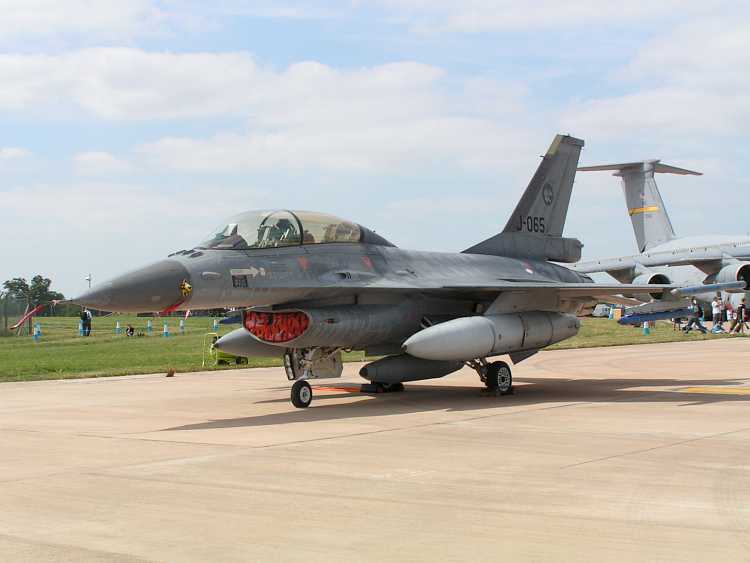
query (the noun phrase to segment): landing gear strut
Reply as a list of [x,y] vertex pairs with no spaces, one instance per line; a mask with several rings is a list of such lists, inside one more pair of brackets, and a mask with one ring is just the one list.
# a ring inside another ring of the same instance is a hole
[[287,377],[290,381],[294,381],[291,392],[291,403],[298,408],[307,408],[311,403],[313,396],[313,391],[307,380],[311,379],[334,378],[340,377],[343,369],[340,349],[310,348],[306,349],[289,349],[284,357],[284,365]]
[[511,368],[506,362],[500,361],[489,363],[484,359],[480,359],[467,362],[467,365],[475,370],[479,375],[487,390],[498,395],[507,395],[513,393],[513,385]]

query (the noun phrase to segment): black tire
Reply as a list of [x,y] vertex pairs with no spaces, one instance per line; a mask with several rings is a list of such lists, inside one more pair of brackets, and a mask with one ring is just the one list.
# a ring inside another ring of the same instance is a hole
[[403,383],[398,382],[396,383],[376,383],[378,391],[376,391],[382,393],[397,392],[404,392],[404,387]]
[[485,380],[485,384],[488,390],[504,395],[512,393],[513,387],[511,370],[508,364],[502,361],[499,361],[488,364]]
[[311,403],[313,395],[311,387],[307,381],[301,380],[295,382],[292,387],[291,394],[291,403],[297,408],[307,408]]

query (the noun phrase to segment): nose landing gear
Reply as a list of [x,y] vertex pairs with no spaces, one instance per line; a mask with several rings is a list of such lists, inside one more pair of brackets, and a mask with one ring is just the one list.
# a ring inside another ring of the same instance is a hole
[[290,381],[294,381],[291,392],[291,403],[298,408],[307,408],[311,403],[313,396],[313,391],[307,380],[313,379],[336,378],[341,376],[343,369],[340,349],[310,348],[306,349],[289,349],[283,358],[287,377]]

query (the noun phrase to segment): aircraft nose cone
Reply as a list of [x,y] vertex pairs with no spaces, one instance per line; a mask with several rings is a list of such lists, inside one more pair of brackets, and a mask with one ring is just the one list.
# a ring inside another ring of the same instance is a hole
[[111,283],[103,283],[95,286],[87,292],[77,297],[72,300],[73,303],[94,309],[101,310],[108,310],[112,300]]
[[162,311],[174,305],[188,300],[192,289],[189,272],[181,263],[175,260],[164,260],[131,272],[97,286],[74,299],[74,303],[99,310],[136,313]]

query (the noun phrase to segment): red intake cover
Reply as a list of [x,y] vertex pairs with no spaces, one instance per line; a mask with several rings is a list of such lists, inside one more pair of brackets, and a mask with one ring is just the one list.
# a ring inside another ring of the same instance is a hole
[[304,312],[283,312],[277,313],[248,311],[244,316],[244,325],[247,330],[257,338],[262,341],[276,343],[282,343],[290,341],[300,336],[306,331],[309,326],[309,318]]

